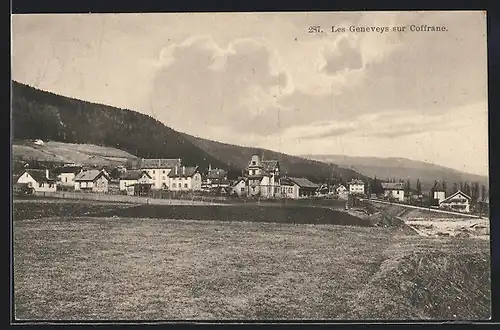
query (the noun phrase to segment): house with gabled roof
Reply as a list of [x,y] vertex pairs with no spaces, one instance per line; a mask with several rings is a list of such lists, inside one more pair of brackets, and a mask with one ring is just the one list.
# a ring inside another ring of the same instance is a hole
[[18,177],[17,182],[19,184],[26,185],[30,189],[32,189],[36,192],[55,192],[57,188],[57,178],[47,169],[27,169]]
[[150,175],[152,179],[154,184],[152,187],[154,189],[171,189],[170,184],[169,174],[174,168],[178,168],[182,166],[182,161],[179,157],[178,159],[141,159],[139,162],[139,169],[145,171]]
[[383,189],[384,193],[384,198],[395,200],[402,202],[405,200],[405,196],[404,189],[405,191],[404,183],[400,182],[382,182],[381,185]]
[[126,191],[128,186],[133,185],[140,182],[141,183],[150,185],[150,187],[154,184],[152,179],[148,172],[140,170],[128,170],[130,171],[123,172],[120,174],[119,181],[119,187],[120,191]]
[[236,195],[240,197],[245,196],[247,196],[247,178],[245,177],[240,177],[232,183],[230,187],[230,194],[232,195]]
[[230,183],[227,177],[227,172],[223,169],[213,168],[209,165],[208,171],[203,179],[202,184],[202,190],[209,191],[216,190],[220,190],[220,188],[230,188]]
[[470,207],[471,197],[459,190],[439,203],[439,207],[443,209],[466,213],[470,212]]
[[168,175],[169,181],[169,189],[172,191],[201,191],[202,185],[202,181],[198,166],[191,167],[183,166],[178,167],[174,167],[174,169],[170,171]]
[[280,192],[282,198],[287,198],[294,199],[305,198],[314,196],[316,191],[320,186],[317,184],[312,182],[306,178],[292,177],[285,177],[281,179]]
[[59,167],[55,168],[52,172],[57,176],[57,182],[59,186],[74,187],[74,179],[78,173],[79,173],[83,170],[81,166],[71,165],[66,165]]
[[108,192],[109,188],[109,184],[110,178],[106,172],[102,170],[91,169],[83,171],[76,175],[74,180],[75,184],[75,191],[105,192]]
[[247,179],[247,193],[249,197],[258,196],[264,198],[273,198],[280,193],[280,166],[278,160],[263,160],[259,155],[255,154],[252,157],[247,167],[245,176]]

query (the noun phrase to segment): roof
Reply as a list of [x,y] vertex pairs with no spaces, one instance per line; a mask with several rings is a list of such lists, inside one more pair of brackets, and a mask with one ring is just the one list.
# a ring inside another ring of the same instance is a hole
[[74,181],[94,181],[100,177],[100,175],[104,175],[109,181],[109,177],[106,174],[105,172],[98,170],[87,170],[80,173],[75,176]]
[[351,180],[351,181],[347,183],[350,185],[364,185],[364,182],[362,180],[356,179],[355,180]]
[[343,184],[337,184],[333,186],[333,190],[334,188],[335,190],[340,188],[347,189]]
[[306,178],[290,177],[286,178],[300,187],[305,188],[318,188],[319,186],[319,185],[312,182]]
[[221,179],[225,178],[227,174],[225,170],[221,169],[212,169],[208,171],[207,176],[208,179]]
[[458,195],[461,195],[465,197],[466,199],[471,200],[471,197],[470,197],[461,191],[459,190],[443,200],[441,203],[446,203],[450,201],[450,200],[454,198]]
[[29,175],[37,182],[49,182],[56,181],[56,180],[53,176],[53,174],[49,172],[49,178],[47,178],[45,169],[29,169],[24,172],[28,172]]
[[148,178],[152,179],[151,178],[151,177],[146,171],[136,170],[132,170],[125,172],[120,175],[120,180],[137,180],[141,178],[143,174],[146,174]]
[[442,184],[441,184],[437,181],[436,181],[433,186],[430,190],[431,191],[444,191],[443,187],[442,189]]
[[168,175],[168,176],[172,178],[179,177],[191,177],[198,171],[198,167],[186,167],[182,166],[184,167],[177,167],[170,171]]
[[139,166],[141,168],[155,169],[158,168],[167,168],[171,169],[177,167],[175,166],[180,167],[182,163],[181,159],[141,159]]
[[239,177],[238,179],[234,181],[231,185],[231,187],[235,187],[237,185],[242,181],[246,182],[247,178],[245,177]]
[[400,182],[394,183],[388,183],[382,182],[384,183],[381,183],[383,189],[388,190],[404,190],[404,184]]

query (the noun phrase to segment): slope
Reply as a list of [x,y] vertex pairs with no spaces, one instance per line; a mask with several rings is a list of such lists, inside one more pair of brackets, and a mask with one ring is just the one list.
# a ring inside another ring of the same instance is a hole
[[12,90],[12,106],[13,138],[17,140],[39,139],[78,144],[89,144],[117,148],[138,157],[151,158],[181,158],[186,165],[198,165],[204,171],[210,163],[214,167],[228,168],[228,177],[235,178],[245,168],[253,152],[262,153],[265,158],[279,159],[282,164],[282,170],[290,175],[305,176],[313,180],[321,180],[331,177],[341,177],[347,180],[354,177],[366,178],[355,171],[342,169],[336,166],[260,149],[246,148],[202,139],[177,132],[152,117],[133,111],[78,100],[39,90],[13,81]]

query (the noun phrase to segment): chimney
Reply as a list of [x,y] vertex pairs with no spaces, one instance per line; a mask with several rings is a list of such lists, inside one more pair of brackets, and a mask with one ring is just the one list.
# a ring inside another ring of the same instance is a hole
[[209,164],[209,166],[208,170],[211,171],[212,167],[211,169],[211,164]]

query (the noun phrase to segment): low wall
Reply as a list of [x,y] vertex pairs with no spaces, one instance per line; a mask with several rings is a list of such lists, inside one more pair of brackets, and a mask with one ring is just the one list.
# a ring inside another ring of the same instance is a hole
[[206,201],[197,200],[163,199],[155,198],[121,195],[99,193],[69,192],[58,191],[60,192],[35,192],[35,196],[51,198],[74,199],[118,202],[140,204],[169,205],[221,205],[219,204]]

